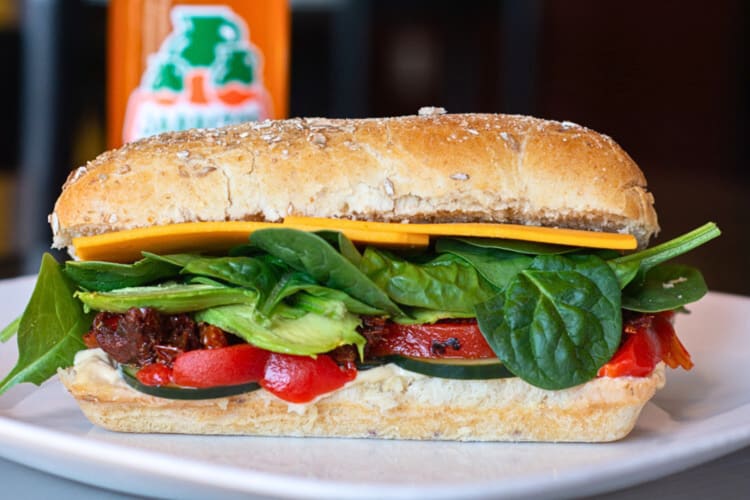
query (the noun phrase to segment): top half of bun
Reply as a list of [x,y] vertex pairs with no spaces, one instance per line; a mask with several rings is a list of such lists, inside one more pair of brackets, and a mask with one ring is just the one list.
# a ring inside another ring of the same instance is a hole
[[296,119],[243,124],[226,128],[169,133],[140,140],[104,154],[71,173],[50,217],[56,247],[70,246],[72,238],[146,226],[195,221],[254,220],[277,221],[288,215],[352,218],[382,221],[441,222],[506,222],[632,233],[643,247],[658,229],[652,194],[647,191],[645,178],[635,162],[610,138],[572,123],[549,121],[529,117],[491,114],[447,114],[429,109],[415,116],[358,120]]

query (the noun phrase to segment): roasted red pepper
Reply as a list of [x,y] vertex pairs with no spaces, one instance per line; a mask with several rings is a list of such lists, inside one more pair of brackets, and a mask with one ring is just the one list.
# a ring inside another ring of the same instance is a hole
[[142,368],[137,372],[136,377],[142,384],[150,386],[164,386],[172,383],[172,369],[164,364],[157,363],[153,363]]
[[202,349],[181,353],[176,357],[172,368],[160,363],[154,363],[141,368],[136,375],[139,381],[145,385],[158,386],[173,384],[184,387],[205,388],[237,385],[252,382],[258,382],[267,390],[283,400],[296,403],[308,402],[321,395],[342,387],[347,382],[355,379],[357,371],[353,364],[341,368],[329,355],[321,354],[315,358],[275,353],[258,348],[248,344],[240,344],[232,346],[212,349]]
[[188,387],[203,388],[219,386],[237,385],[260,380],[263,375],[266,363],[271,353],[267,351],[248,344],[238,344],[233,346],[210,349],[194,350],[177,355],[173,365],[173,380],[175,384]]
[[663,361],[671,368],[681,367],[687,370],[691,369],[693,365],[689,354],[677,337],[672,324],[674,312],[669,311],[660,313],[639,315],[625,321],[623,331],[624,339],[620,348],[609,362],[599,369],[598,376],[603,377],[635,376],[639,377],[648,376],[659,362]]
[[272,353],[266,365],[264,377],[260,382],[262,387],[280,398],[293,403],[303,403],[311,401],[318,396],[340,388],[348,382],[356,378],[357,371],[354,366],[341,367],[328,356],[324,354],[319,355],[315,358]]

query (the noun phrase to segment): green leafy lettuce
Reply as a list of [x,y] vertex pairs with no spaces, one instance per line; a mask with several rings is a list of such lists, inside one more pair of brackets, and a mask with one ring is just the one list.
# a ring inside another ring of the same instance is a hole
[[144,252],[143,259],[130,265],[101,262],[67,262],[64,267],[45,255],[34,292],[23,317],[0,332],[0,341],[17,334],[20,354],[18,364],[0,385],[0,392],[19,382],[41,383],[59,367],[71,365],[75,352],[85,347],[80,338],[90,325],[93,311],[125,312],[132,307],[152,307],[164,313],[191,313],[197,320],[214,324],[256,345],[275,351],[312,356],[351,343],[363,352],[365,340],[357,331],[361,315],[384,316],[401,323],[429,323],[444,318],[476,318],[487,342],[512,373],[536,386],[558,390],[590,380],[620,345],[622,309],[649,312],[677,309],[704,296],[707,288],[698,269],[667,262],[719,235],[719,229],[711,223],[655,247],[623,256],[618,252],[483,238],[442,238],[422,254],[392,252],[370,247],[359,249],[340,232],[324,231],[317,234],[284,228],[256,230],[247,243],[230,250],[226,257],[191,254],[156,255]]
[[4,392],[15,384],[29,382],[39,385],[55,374],[58,368],[70,366],[76,353],[85,348],[82,337],[91,325],[92,315],[83,312],[81,304],[73,297],[76,287],[63,273],[61,267],[51,255],[44,254],[35,287],[29,302],[18,324],[17,338],[19,355],[16,365],[0,383],[0,393]]

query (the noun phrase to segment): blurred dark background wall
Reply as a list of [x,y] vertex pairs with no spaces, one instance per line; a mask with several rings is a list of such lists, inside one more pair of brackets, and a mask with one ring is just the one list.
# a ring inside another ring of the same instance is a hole
[[[724,229],[723,237],[683,259],[702,267],[712,289],[750,295],[750,270],[747,263],[750,246],[750,185],[748,135],[748,24],[750,4],[739,0],[708,1],[584,0],[429,1],[425,0],[293,0],[290,108],[293,116],[359,117],[410,114],[425,105],[440,105],[452,112],[512,112],[577,122],[614,137],[644,169],[656,198],[662,229],[660,241],[713,219]],[[106,1],[82,0],[0,0],[0,53],[9,69],[0,80],[2,108],[0,115],[0,252],[3,256],[0,272],[5,276],[32,269],[50,236],[43,220],[67,172],[104,149],[104,109]],[[42,62],[27,49],[46,21],[50,52]],[[38,121],[28,118],[35,93],[46,87],[51,101]],[[30,96],[29,65],[35,62],[48,75]],[[42,172],[47,191],[20,187],[41,178],[22,175],[33,167]],[[51,124],[49,136],[37,137],[31,124]],[[29,213],[38,206],[33,220],[23,220],[13,205]],[[38,17],[45,9],[54,12],[47,20]]]

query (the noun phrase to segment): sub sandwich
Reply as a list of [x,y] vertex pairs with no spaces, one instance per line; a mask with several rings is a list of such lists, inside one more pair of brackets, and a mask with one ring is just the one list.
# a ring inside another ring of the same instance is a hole
[[296,119],[169,133],[137,141],[103,155],[71,173],[49,219],[55,248],[66,248],[74,259],[61,264],[46,254],[27,310],[1,334],[6,338],[17,332],[19,363],[0,385],[0,392],[19,382],[40,383],[56,374],[92,423],[114,431],[136,432],[457,440],[544,441],[612,441],[628,435],[645,404],[665,382],[665,367],[691,369],[691,358],[674,331],[673,317],[707,292],[700,271],[671,260],[720,234],[712,222],[673,240],[647,248],[660,227],[641,169],[612,139],[576,124],[509,115],[453,114],[428,107],[415,116],[358,120]]

